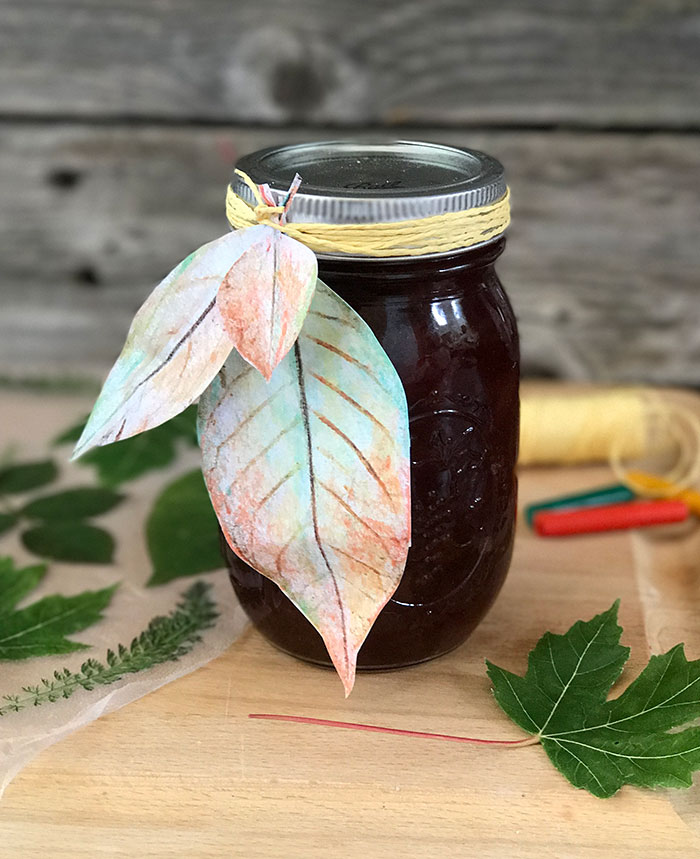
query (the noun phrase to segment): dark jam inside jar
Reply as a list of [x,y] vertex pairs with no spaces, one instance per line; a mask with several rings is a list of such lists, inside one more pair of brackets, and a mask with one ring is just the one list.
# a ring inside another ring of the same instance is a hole
[[[515,522],[519,360],[517,331],[512,309],[493,267],[506,242],[502,237],[479,247],[433,257],[381,259],[319,259],[319,277],[364,317],[393,363],[404,385],[409,407],[411,446],[412,543],[400,585],[375,622],[359,654],[358,669],[381,669],[401,667],[434,658],[463,643],[491,606],[505,579],[512,552]],[[240,602],[258,629],[276,646],[304,660],[331,665],[320,635],[274,583],[241,561],[224,543],[232,583]]]

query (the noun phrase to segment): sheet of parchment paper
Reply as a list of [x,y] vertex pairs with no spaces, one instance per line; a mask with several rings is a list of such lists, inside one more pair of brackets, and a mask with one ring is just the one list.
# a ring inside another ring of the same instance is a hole
[[[198,578],[208,582],[220,616],[187,655],[91,691],[77,690],[71,698],[30,708],[0,718],[0,796],[13,777],[43,749],[85,725],[204,665],[227,649],[246,625],[246,617],[236,600],[224,570],[174,580],[162,586],[144,587],[152,571],[144,537],[144,524],[156,496],[165,485],[200,463],[197,449],[182,450],[173,465],[119,487],[127,497],[119,507],[91,521],[110,532],[116,540],[114,564],[102,565],[48,562],[49,571],[39,586],[20,603],[21,607],[53,592],[68,595],[121,582],[101,621],[69,638],[90,645],[90,649],[71,654],[35,658],[13,662],[0,662],[0,695],[20,693],[22,687],[52,676],[54,671],[65,667],[75,671],[89,656],[104,662],[107,649],[127,644],[147,626],[153,616],[169,614],[180,600],[180,596]],[[52,493],[69,487],[96,485],[93,470],[68,461],[71,447],[50,448],[51,439],[90,410],[91,401],[85,398],[4,393],[0,393],[0,453],[10,454],[15,461],[52,457],[60,468],[60,479],[41,490],[33,490],[32,496]],[[17,530],[0,537],[0,555],[11,555],[19,565],[38,563],[23,547]],[[14,496],[20,504],[23,496]]]

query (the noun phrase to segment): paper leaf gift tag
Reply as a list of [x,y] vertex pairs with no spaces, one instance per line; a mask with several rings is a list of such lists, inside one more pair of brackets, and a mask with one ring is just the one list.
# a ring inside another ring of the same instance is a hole
[[410,539],[409,436],[405,393],[395,369],[365,322],[320,280],[298,342],[272,373],[269,384],[237,354],[232,352],[222,370],[199,400],[199,429],[205,479],[218,516],[231,547],[244,560],[276,583],[321,634],[348,695],[354,682],[357,653],[373,623],[401,580]]
[[92,447],[129,437],[163,423],[182,411],[199,396],[219,370],[233,347],[232,339],[223,322],[216,298],[220,286],[229,271],[245,252],[259,237],[254,230],[242,230],[227,234],[201,247],[183,261],[158,285],[138,311],[131,325],[124,348],[107,379],[74,452],[73,459]]
[[258,225],[246,230],[254,239],[223,280],[217,298],[217,303],[225,325],[238,352],[268,379],[274,369],[291,348],[299,334],[316,286],[317,268],[316,256],[308,247],[270,226]]

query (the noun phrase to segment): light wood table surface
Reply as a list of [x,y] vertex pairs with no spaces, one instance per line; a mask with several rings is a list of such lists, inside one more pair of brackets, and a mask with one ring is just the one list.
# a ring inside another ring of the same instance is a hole
[[[91,725],[44,752],[11,783],[0,805],[0,855],[1,859],[117,857],[256,857],[396,859],[400,857],[463,857],[628,859],[700,856],[698,786],[687,792],[625,789],[605,802],[569,786],[538,747],[486,747],[248,719],[250,712],[287,713],[470,736],[517,738],[523,735],[493,703],[484,666],[484,657],[517,672],[525,671],[527,652],[546,629],[563,633],[577,618],[588,618],[622,597],[620,618],[633,653],[622,683],[631,681],[653,650],[686,640],[689,657],[700,658],[700,543],[697,530],[689,527],[555,540],[537,539],[521,524],[511,574],[489,615],[465,645],[438,661],[398,672],[361,675],[348,701],[334,673],[305,665],[272,648],[251,628],[224,655],[198,671]],[[529,469],[521,474],[521,507],[535,499],[610,482],[610,474],[600,467],[573,470]]]

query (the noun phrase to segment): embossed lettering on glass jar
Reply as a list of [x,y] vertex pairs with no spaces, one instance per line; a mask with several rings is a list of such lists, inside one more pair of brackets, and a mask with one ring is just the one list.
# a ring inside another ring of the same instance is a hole
[[[506,241],[497,235],[479,245],[432,256],[380,258],[319,255],[319,276],[365,319],[394,364],[407,392],[411,441],[412,541],[402,582],[377,619],[359,654],[358,669],[381,669],[401,667],[434,658],[464,642],[491,605],[502,585],[511,559],[515,523],[519,361],[517,332],[512,309],[493,266]],[[475,151],[415,142],[376,144],[333,142],[266,149],[241,159],[238,166],[259,183],[268,183],[275,198],[281,199],[297,171],[304,180],[290,213],[290,220],[346,223],[403,220],[486,205],[503,197],[506,189],[502,166],[494,159]],[[235,593],[258,629],[275,645],[302,659],[330,666],[322,638],[277,586],[239,559],[222,540]],[[234,178],[233,189],[244,197],[246,189]]]

